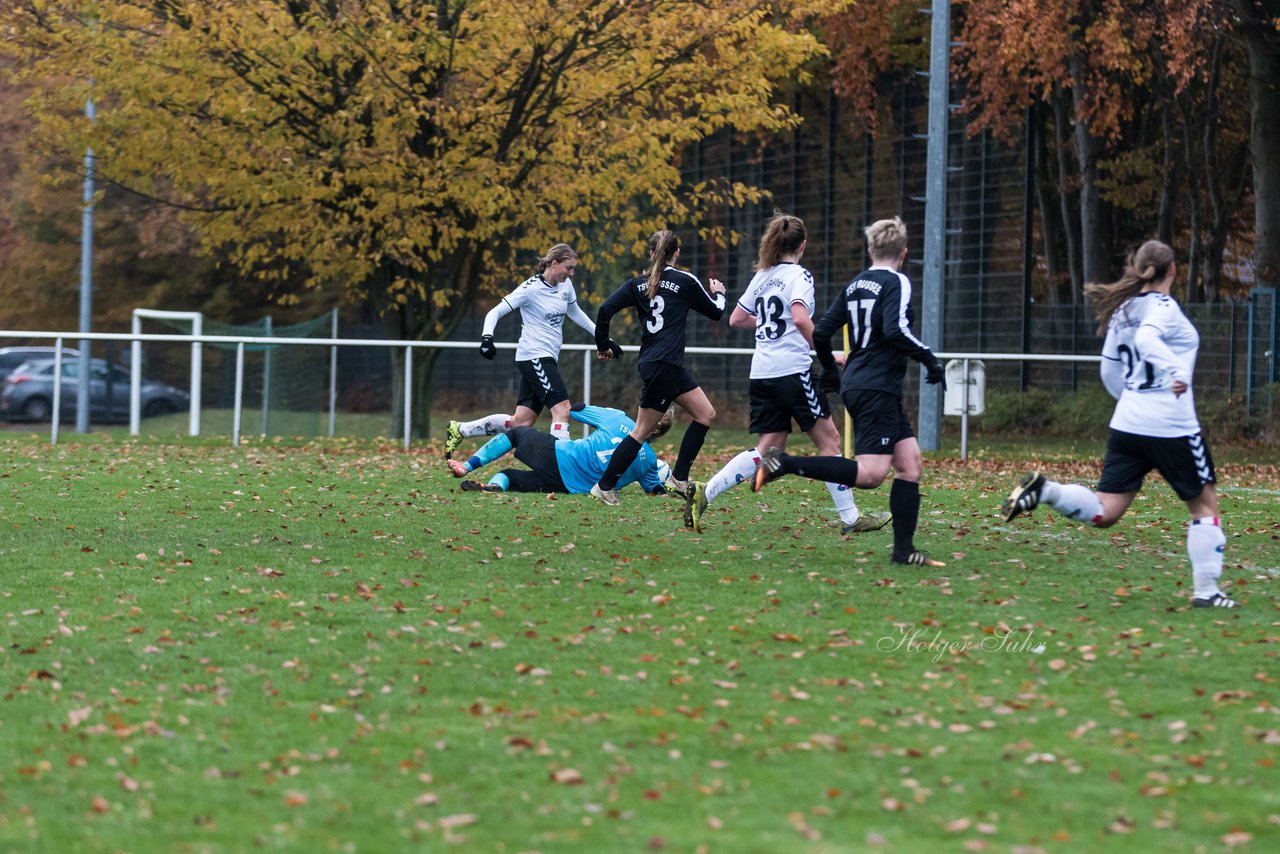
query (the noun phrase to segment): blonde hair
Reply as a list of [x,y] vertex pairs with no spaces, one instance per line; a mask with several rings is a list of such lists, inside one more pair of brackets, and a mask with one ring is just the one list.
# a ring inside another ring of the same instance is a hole
[[575,251],[568,244],[561,243],[553,245],[539,261],[536,269],[538,273],[542,273],[553,263],[577,259],[578,257]]
[[776,209],[768,222],[760,243],[758,256],[754,268],[758,270],[776,266],[783,255],[797,253],[808,236],[803,221],[799,218]]
[[878,220],[864,229],[868,255],[874,259],[896,259],[908,244],[908,235],[906,227],[900,217],[896,216],[891,219]]
[[648,282],[646,296],[649,300],[655,296],[662,278],[662,273],[666,266],[674,260],[675,253],[680,249],[680,243],[678,237],[671,230],[663,229],[653,234],[648,241],[648,248],[651,258],[650,265],[646,271]]
[[670,430],[673,425],[674,419],[674,405],[672,405],[666,411],[656,424],[650,435],[646,441],[652,441],[665,435]]
[[1128,256],[1121,278],[1113,283],[1087,283],[1083,292],[1092,302],[1094,315],[1098,322],[1097,335],[1105,335],[1113,315],[1126,301],[1139,293],[1148,286],[1162,281],[1168,274],[1175,259],[1173,249],[1159,240],[1149,240]]

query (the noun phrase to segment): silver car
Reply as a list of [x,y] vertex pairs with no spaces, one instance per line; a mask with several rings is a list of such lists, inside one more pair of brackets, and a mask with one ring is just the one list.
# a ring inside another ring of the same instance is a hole
[[[12,370],[25,362],[38,360],[53,359],[56,354],[56,348],[51,346],[16,346],[0,348],[0,381],[4,380]],[[64,347],[62,351],[64,360],[79,356],[79,350]]]
[[[0,395],[0,419],[12,421],[48,421],[52,415],[55,361],[50,358],[26,362],[14,369],[5,380]],[[99,422],[128,422],[130,401],[130,374],[128,370],[101,359],[91,359],[89,388],[90,418]],[[190,394],[169,385],[142,378],[140,389],[141,415],[148,417],[189,410]],[[76,416],[80,360],[63,358],[60,395],[61,415],[64,419]]]

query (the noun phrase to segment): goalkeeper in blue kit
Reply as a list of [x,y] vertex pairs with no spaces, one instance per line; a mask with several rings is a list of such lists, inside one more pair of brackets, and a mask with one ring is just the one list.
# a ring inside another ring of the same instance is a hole
[[[595,427],[590,436],[577,440],[556,439],[549,434],[530,427],[518,427],[495,436],[466,461],[450,460],[446,462],[455,477],[461,478],[513,452],[517,459],[529,466],[529,470],[508,468],[496,473],[485,484],[465,479],[460,486],[466,491],[505,492],[549,492],[588,494],[605,470],[616,448],[635,426],[635,422],[621,410],[576,403],[571,409],[570,419]],[[648,443],[670,430],[674,412],[668,409],[619,480],[617,489],[636,481],[648,493],[662,494],[670,468],[656,456]]]

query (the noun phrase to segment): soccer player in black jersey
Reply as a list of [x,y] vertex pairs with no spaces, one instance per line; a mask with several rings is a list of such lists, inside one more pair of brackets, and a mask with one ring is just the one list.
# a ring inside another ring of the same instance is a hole
[[691,309],[715,321],[722,317],[726,307],[725,286],[717,279],[711,278],[706,289],[697,277],[674,266],[680,253],[679,239],[673,232],[663,229],[649,239],[650,263],[644,275],[627,280],[602,306],[596,319],[596,340],[599,359],[614,357],[608,330],[613,316],[627,307],[635,309],[642,325],[638,370],[643,384],[635,428],[616,448],[609,464],[591,494],[608,505],[619,504],[615,489],[619,476],[627,469],[656,424],[673,402],[678,404],[694,418],[684,436],[676,463],[665,486],[682,497],[687,496],[689,472],[717,413],[705,393],[684,367],[686,319]]
[[[872,489],[883,482],[892,466],[895,473],[890,492],[889,508],[892,515],[894,543],[892,563],[939,567],[945,565],[915,549],[914,537],[918,522],[920,501],[919,486],[923,465],[920,449],[901,397],[909,358],[926,366],[928,384],[944,383],[944,369],[937,358],[912,330],[911,281],[900,270],[907,254],[907,230],[899,217],[875,222],[864,230],[871,264],[845,287],[815,326],[812,342],[830,385],[835,383],[837,367],[843,363],[838,390],[853,420],[857,488]],[[833,354],[830,339],[842,326],[848,326],[850,347],[849,355]],[[788,457],[781,457],[779,471],[761,474],[763,479],[787,473]]]
[[807,245],[807,232],[802,219],[776,210],[761,238],[754,276],[730,314],[731,327],[752,329],[756,334],[749,383],[750,432],[760,435],[757,446],[735,456],[706,483],[695,483],[686,500],[685,524],[700,533],[702,515],[711,501],[738,483],[751,481],[755,489],[769,471],[778,469],[794,421],[815,444],[821,457],[789,456],[788,471],[825,482],[844,525],[843,534],[879,530],[891,519],[888,512],[861,517],[852,494],[857,474],[857,464],[840,456],[840,434],[834,423],[825,397],[812,373],[811,348],[815,294],[812,272],[799,264]]

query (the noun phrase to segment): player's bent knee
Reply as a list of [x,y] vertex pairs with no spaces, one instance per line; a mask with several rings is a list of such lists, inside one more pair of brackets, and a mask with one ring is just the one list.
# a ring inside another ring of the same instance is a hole
[[871,464],[858,460],[859,468],[857,482],[857,487],[863,489],[870,489],[878,487],[888,477],[889,467]]

